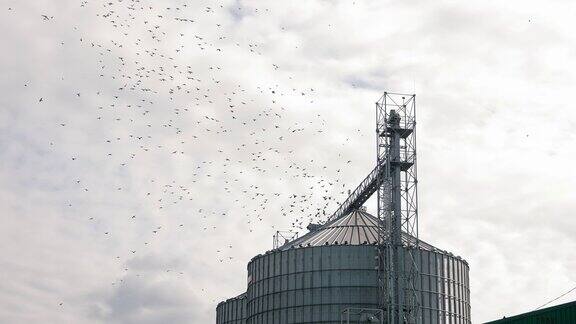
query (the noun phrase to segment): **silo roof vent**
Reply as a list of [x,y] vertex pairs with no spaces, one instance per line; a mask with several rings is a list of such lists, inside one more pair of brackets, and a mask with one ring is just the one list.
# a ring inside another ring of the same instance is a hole
[[306,227],[308,231],[312,232],[317,230],[321,228],[322,226],[321,224],[317,224],[311,223]]

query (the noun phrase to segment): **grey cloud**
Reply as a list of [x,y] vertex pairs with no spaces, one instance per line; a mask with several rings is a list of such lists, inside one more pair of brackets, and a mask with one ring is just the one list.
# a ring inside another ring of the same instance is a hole
[[[291,194],[311,196],[304,215],[325,204],[322,196],[330,196],[327,213],[372,169],[374,158],[373,107],[382,90],[411,91],[416,86],[419,120],[420,232],[424,240],[466,258],[471,264],[473,321],[480,322],[531,309],[573,284],[574,261],[569,252],[574,249],[573,190],[576,180],[570,170],[576,153],[572,142],[574,113],[565,95],[572,92],[574,73],[573,28],[569,11],[522,2],[496,3],[357,2],[313,1],[304,3],[235,1],[192,3],[178,12],[184,1],[140,2],[144,10],[126,9],[131,3],[116,1],[59,2],[51,1],[9,1],[0,8],[3,50],[0,54],[0,199],[0,277],[0,321],[10,323],[213,323],[216,304],[245,290],[248,259],[271,248],[271,234],[302,218],[300,208],[288,214]],[[338,180],[337,188],[327,193],[315,186],[319,179]],[[160,19],[158,15],[194,18],[194,23]],[[42,21],[41,13],[55,16],[52,21]]]

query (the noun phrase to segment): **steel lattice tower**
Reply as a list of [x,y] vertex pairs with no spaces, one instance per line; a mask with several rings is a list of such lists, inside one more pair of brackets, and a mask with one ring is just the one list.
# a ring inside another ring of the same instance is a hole
[[415,96],[385,92],[376,104],[377,166],[383,168],[384,172],[378,172],[378,218],[384,225],[379,234],[378,259],[378,276],[381,307],[386,311],[386,324],[420,323],[420,304],[417,293],[419,285],[419,271],[415,262],[418,244],[418,214],[417,195],[416,138],[415,129],[416,125]]

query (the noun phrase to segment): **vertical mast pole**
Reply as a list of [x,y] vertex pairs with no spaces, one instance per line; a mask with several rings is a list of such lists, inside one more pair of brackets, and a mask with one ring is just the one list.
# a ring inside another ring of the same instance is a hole
[[416,262],[418,250],[418,222],[416,165],[415,114],[415,95],[404,95],[385,92],[381,99],[376,103],[377,163],[385,163],[387,167],[378,191],[378,217],[384,228],[379,234],[378,259],[378,277],[381,307],[386,311],[387,324],[421,323],[420,304],[418,296],[420,277]]

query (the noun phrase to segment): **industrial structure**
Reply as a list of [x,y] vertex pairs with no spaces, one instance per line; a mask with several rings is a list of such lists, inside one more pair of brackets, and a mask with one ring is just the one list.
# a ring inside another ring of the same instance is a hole
[[[422,241],[418,237],[417,173],[416,160],[416,109],[415,96],[385,92],[376,104],[376,125],[377,153],[376,166],[323,225],[310,224],[308,233],[299,238],[291,237],[282,245],[276,236],[273,250],[253,258],[248,265],[248,285],[246,293],[220,303],[217,308],[217,324],[232,323],[244,324],[269,323],[382,323],[390,324],[419,323],[470,323],[469,267],[465,260]],[[369,215],[362,205],[377,191],[377,216]]]

